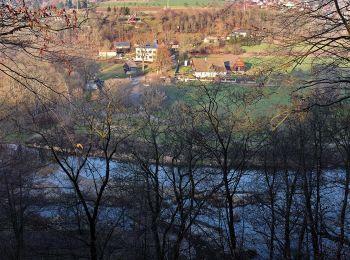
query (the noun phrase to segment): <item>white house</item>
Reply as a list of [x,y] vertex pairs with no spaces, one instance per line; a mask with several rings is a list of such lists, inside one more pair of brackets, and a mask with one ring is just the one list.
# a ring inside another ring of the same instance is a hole
[[110,57],[116,57],[117,55],[117,54],[116,50],[99,50],[98,52],[98,56],[101,57],[109,58]]
[[248,37],[249,34],[248,31],[247,31],[240,29],[235,31],[234,31],[226,37],[226,40],[229,40],[239,38],[244,38]]
[[218,37],[214,36],[208,36],[203,39],[203,43],[209,44],[218,43],[219,41]]
[[295,4],[294,3],[289,1],[290,2],[285,3],[284,6],[289,9],[294,8],[295,8]]
[[158,47],[157,43],[152,45],[148,44],[144,46],[139,46],[135,48],[136,52],[135,61],[154,62],[156,58]]

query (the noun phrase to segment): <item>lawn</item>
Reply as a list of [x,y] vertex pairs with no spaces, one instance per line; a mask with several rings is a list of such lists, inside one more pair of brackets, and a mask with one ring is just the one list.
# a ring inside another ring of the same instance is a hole
[[125,78],[129,76],[125,74],[123,67],[123,63],[119,64],[115,64],[114,62],[103,61],[99,61],[101,62],[98,62],[100,66],[100,72],[98,76],[100,79],[105,80],[106,80],[118,77],[119,78]]
[[288,57],[278,56],[257,56],[255,57],[243,57],[244,62],[247,64],[249,69],[256,68],[271,68],[277,71],[288,73],[292,72],[294,70],[301,70],[305,72],[310,72],[313,65],[318,64],[323,64],[328,61],[325,59],[320,59],[316,62],[312,57],[305,58],[302,63],[298,64],[293,62],[292,58]]
[[[224,84],[218,99],[222,101],[226,100],[232,96],[232,93],[243,93],[248,94],[252,97],[251,104],[247,109],[247,111],[252,118],[267,117],[271,117],[275,116],[278,107],[287,107],[291,105],[290,100],[290,94],[292,91],[291,87],[259,87]],[[204,99],[200,98],[203,93],[199,83],[193,82],[191,83],[183,83],[176,85],[164,87],[162,90],[164,91],[168,98],[168,105],[171,105],[179,101],[183,101],[188,103],[195,107],[198,99],[202,100]],[[214,83],[210,84],[206,83],[206,85],[209,89],[215,87]]]
[[248,46],[242,46],[241,48],[247,52],[273,52],[273,51],[276,47],[276,45],[265,43],[261,43],[263,44]]

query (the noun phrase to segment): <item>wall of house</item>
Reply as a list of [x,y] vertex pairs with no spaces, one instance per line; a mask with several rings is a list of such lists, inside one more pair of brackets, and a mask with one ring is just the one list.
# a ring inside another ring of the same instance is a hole
[[157,49],[155,48],[136,48],[136,52],[135,61],[142,61],[144,59],[145,62],[153,62],[155,60],[157,52]]
[[117,55],[116,51],[107,51],[109,52],[100,51],[98,54],[99,57],[113,57],[117,56]]
[[194,76],[197,78],[209,78],[222,77],[226,75],[226,72],[194,72]]

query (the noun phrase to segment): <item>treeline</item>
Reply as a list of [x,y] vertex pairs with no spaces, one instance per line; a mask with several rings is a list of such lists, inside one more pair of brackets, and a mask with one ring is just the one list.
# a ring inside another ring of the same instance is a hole
[[137,24],[137,28],[131,24],[127,24],[125,16],[133,13],[129,8],[116,8],[110,9],[106,16],[101,18],[101,14],[90,13],[92,18],[89,22],[89,26],[84,35],[88,35],[87,40],[92,44],[106,48],[112,48],[113,41],[132,41],[136,36],[144,34],[152,36],[153,40],[160,40],[165,39],[170,42],[175,39],[179,41],[181,45],[187,45],[187,38],[194,38],[196,41],[191,43],[201,42],[203,39],[203,35],[215,35],[223,38],[234,30],[241,29],[249,31],[251,37],[245,39],[250,43],[261,39],[261,35],[265,29],[271,27],[272,19],[274,15],[273,11],[264,10],[251,8],[244,11],[243,9],[233,6],[224,9],[220,10],[215,9],[203,11],[194,10],[190,11],[165,10],[156,15],[139,13],[139,17],[141,18],[141,22]]
[[[55,122],[49,126],[38,121],[39,114],[33,109],[27,110],[26,130],[31,129],[39,142],[46,146],[48,152],[35,152],[19,147],[2,147],[0,172],[1,212],[1,255],[8,259],[76,259],[80,258],[101,259],[249,259],[253,257],[275,259],[346,259],[349,255],[349,226],[350,140],[348,104],[340,104],[325,108],[313,107],[305,112],[292,114],[273,127],[269,118],[254,119],[248,112],[255,101],[255,92],[241,93],[219,85],[215,87],[199,86],[195,105],[180,101],[170,106],[161,90],[146,90],[140,110],[127,106],[120,95],[107,92],[102,93],[98,101],[79,102],[74,107],[50,104],[46,117],[53,117]],[[306,101],[313,105],[323,95],[318,94]],[[123,163],[113,160],[126,155],[132,161]],[[99,158],[91,157],[98,152]]]
[[234,5],[221,10],[202,11],[184,12],[180,12],[172,10],[166,10],[160,15],[160,19],[163,31],[179,32],[186,33],[201,33],[214,34],[216,35],[228,33],[235,29],[241,28],[244,29],[250,29],[256,31],[263,30],[264,26],[268,26],[268,21],[271,21],[272,11],[251,8],[247,10]]

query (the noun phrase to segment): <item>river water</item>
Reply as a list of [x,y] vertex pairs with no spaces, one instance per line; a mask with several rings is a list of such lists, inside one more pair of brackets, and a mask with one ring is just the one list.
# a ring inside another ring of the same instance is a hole
[[[268,255],[268,243],[271,215],[270,207],[262,199],[238,204],[234,212],[240,217],[235,226],[239,243],[244,248],[256,249],[258,255],[257,259],[265,259]],[[323,172],[321,191],[322,215],[324,223],[332,227],[334,231],[338,231],[336,224],[339,217],[340,207],[344,190],[339,185],[345,174],[343,170],[334,169]],[[198,217],[192,232],[213,234],[211,239],[219,239],[219,235],[214,232],[220,227],[227,231],[225,223],[226,217],[225,208],[208,204]],[[236,198],[246,199],[254,197],[266,198],[267,187],[265,174],[258,170],[246,170],[242,175],[236,193]],[[276,179],[276,200],[275,204],[276,214],[276,240],[275,247],[276,252],[281,251],[284,237],[283,215],[285,208],[285,190],[282,173],[278,173]],[[98,183],[105,175],[105,165],[103,159],[90,158],[81,173],[81,185],[86,193],[91,190],[94,180]],[[292,247],[296,248],[303,216],[303,194],[300,185],[298,184],[293,200],[291,220],[293,224],[291,234]],[[129,181],[137,176],[142,179],[143,174],[138,165],[113,161],[111,165],[111,179],[121,181],[125,180]],[[196,168],[195,175],[199,192],[211,189],[222,180],[218,169],[204,168]],[[66,192],[72,192],[71,185],[64,172],[59,168],[49,177],[50,182]],[[165,197],[171,189],[166,189],[171,185],[173,178],[170,167],[163,166],[159,173],[159,180],[165,192]],[[335,246],[331,241],[323,238],[322,242],[325,250],[333,251]],[[69,157],[66,164],[71,166],[76,170],[80,163],[75,157]],[[311,239],[307,233],[304,244],[305,248],[311,248]],[[117,215],[119,209],[114,209],[112,216]],[[348,213],[347,219],[350,224],[350,217]],[[238,174],[232,172],[232,177]],[[107,213],[102,213],[105,219]],[[349,223],[347,227],[350,232]]]
[[[268,187],[264,173],[258,170],[251,169],[243,172],[238,185],[235,198],[242,203],[237,204],[235,212],[239,218],[235,226],[239,245],[245,248],[257,250],[257,259],[266,259],[268,255],[268,245],[271,216],[271,209],[268,204],[266,198]],[[322,220],[335,234],[339,233],[338,220],[344,190],[342,184],[346,173],[341,169],[330,169],[322,173],[322,184],[320,188]],[[203,235],[213,241],[220,241],[220,235],[216,231],[220,229],[227,233],[226,220],[226,213],[223,206],[207,203],[197,218],[190,232]],[[137,164],[112,161],[110,165],[111,185],[107,186],[105,195],[118,194],[118,187],[129,186],[131,182],[143,180],[145,176],[143,172]],[[72,185],[66,174],[58,164],[52,164],[50,168],[52,169],[51,173],[42,175],[36,179],[37,183],[43,187],[42,191],[55,199],[63,194],[75,193]],[[276,177],[275,192],[276,196],[274,205],[276,212],[275,234],[276,238],[275,246],[276,258],[281,257],[284,235],[284,213],[286,200],[285,193],[284,173],[278,173]],[[97,158],[90,158],[82,169],[79,178],[79,184],[84,194],[93,194],[94,188],[99,186],[105,175],[106,166],[104,160]],[[292,203],[291,234],[292,247],[296,248],[304,215],[302,185],[300,176]],[[194,172],[198,192],[211,191],[221,180],[220,170],[212,168],[198,167]],[[127,229],[133,227],[133,219],[128,217],[128,210],[117,206],[106,206],[101,208],[100,221],[107,223],[122,219],[123,228]],[[179,174],[184,172],[175,171],[174,177],[170,168],[165,166],[160,168],[159,179],[164,192],[163,197],[172,196],[170,187],[174,179],[179,182]],[[53,205],[49,207],[40,207],[41,217],[54,218],[63,214],[61,206]],[[82,161],[74,157],[68,157],[63,163],[66,169],[76,172]],[[327,252],[334,252],[335,244],[327,239],[322,239],[323,250]],[[310,235],[306,234],[303,247],[306,252],[312,248]],[[346,217],[346,235],[350,240],[350,215],[348,209]],[[295,176],[293,172],[289,172],[290,180]],[[235,177],[238,173],[232,172],[230,176]],[[17,146],[13,145],[8,147],[15,150]],[[219,193],[223,201],[222,191],[219,190]],[[154,172],[154,165],[149,169]],[[167,201],[172,201],[170,197]]]

